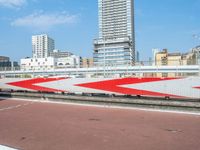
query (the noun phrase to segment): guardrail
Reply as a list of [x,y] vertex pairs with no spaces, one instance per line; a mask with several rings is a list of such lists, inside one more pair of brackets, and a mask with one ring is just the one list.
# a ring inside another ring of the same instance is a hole
[[[22,77],[48,76],[62,76],[60,75],[67,76],[85,77],[89,75],[93,77],[103,76],[106,77],[112,77],[117,75],[122,77],[127,75],[134,76],[152,76],[156,77],[156,75],[157,74],[161,73],[162,74],[166,74],[173,73],[174,75],[172,76],[176,77],[187,76],[199,76],[200,72],[200,66],[198,65],[188,65],[184,66],[134,66],[114,67],[107,67],[87,68],[69,68],[61,69],[41,70],[18,70],[4,71],[0,71],[0,76],[3,77]],[[163,75],[164,78],[165,77],[171,77],[169,76]],[[157,77],[162,77],[162,75],[158,75]],[[154,74],[154,75],[149,75],[151,74],[149,73]]]
[[38,93],[15,93],[17,92],[11,93],[7,93],[3,92],[5,93],[0,93],[0,96],[6,97],[21,98],[31,99],[33,100],[40,99],[43,101],[51,101],[77,103],[83,104],[102,105],[107,107],[111,106],[130,107],[144,108],[159,109],[169,110],[180,111],[184,111],[200,113],[200,101],[198,100],[185,100],[170,99],[170,100],[154,98],[140,98],[132,97],[126,98],[121,96],[119,97],[109,97],[87,96],[67,95],[56,94]]

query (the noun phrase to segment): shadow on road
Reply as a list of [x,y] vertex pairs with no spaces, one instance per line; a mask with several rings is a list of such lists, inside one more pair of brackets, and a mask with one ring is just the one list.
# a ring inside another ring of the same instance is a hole
[[0,92],[0,101],[2,101],[7,100],[7,99],[12,97],[10,92]]

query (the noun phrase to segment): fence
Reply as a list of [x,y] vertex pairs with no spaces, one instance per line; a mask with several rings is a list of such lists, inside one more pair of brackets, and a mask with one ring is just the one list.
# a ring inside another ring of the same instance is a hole
[[100,77],[107,77],[111,78],[120,77],[170,77],[182,77],[195,76],[199,76],[200,72],[200,66],[196,63],[187,63],[187,65],[181,61],[173,60],[167,62],[167,64],[164,64],[163,61],[157,62],[150,61],[146,61],[136,62],[135,65],[125,65],[121,66],[112,64],[107,65],[95,66],[87,68],[56,68],[56,67],[49,69],[45,69],[45,67],[41,69],[27,68],[20,69],[20,67],[0,67],[0,77],[9,77],[22,78],[41,77],[58,76],[86,78],[87,77],[99,78]]

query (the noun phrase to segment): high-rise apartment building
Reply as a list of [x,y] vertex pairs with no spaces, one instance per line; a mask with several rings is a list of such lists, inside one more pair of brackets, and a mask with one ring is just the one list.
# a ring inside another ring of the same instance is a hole
[[133,0],[98,0],[99,18],[99,39],[95,39],[94,42],[94,65],[99,66],[119,66],[130,65],[134,64],[135,58],[135,49],[134,26],[134,4]]
[[47,35],[45,34],[41,35],[38,35],[32,36],[32,50],[33,58],[45,58],[49,56],[51,51],[53,51],[55,49],[55,45],[54,40]]

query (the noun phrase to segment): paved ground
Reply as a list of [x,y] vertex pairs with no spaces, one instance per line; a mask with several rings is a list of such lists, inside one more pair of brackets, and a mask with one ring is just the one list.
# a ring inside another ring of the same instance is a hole
[[136,110],[101,108],[85,106],[80,106],[61,104],[57,104],[36,102],[9,100],[0,100],[0,145],[5,145],[22,150],[200,150],[200,116],[195,115],[177,114],[171,113],[155,112]]

